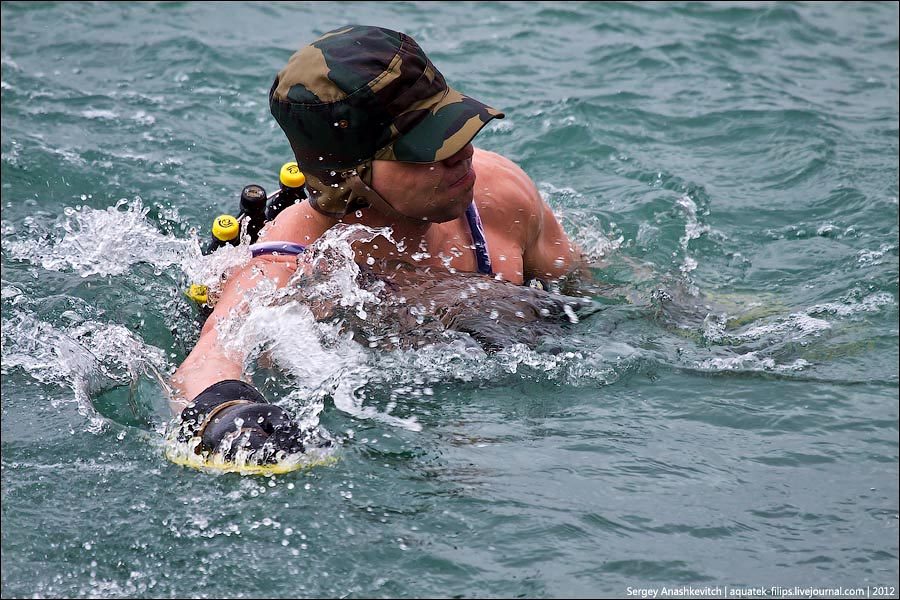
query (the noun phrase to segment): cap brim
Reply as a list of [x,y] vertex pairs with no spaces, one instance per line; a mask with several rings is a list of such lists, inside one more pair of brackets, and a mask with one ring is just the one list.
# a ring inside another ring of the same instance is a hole
[[472,98],[460,94],[451,88],[441,101],[430,110],[428,115],[384,150],[376,154],[375,158],[406,162],[425,163],[442,161],[457,153],[471,141],[487,123],[496,118],[504,118],[503,113]]

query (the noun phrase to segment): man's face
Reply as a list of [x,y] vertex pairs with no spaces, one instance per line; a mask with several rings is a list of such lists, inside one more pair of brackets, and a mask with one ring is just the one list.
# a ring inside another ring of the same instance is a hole
[[437,222],[448,222],[462,216],[472,201],[476,176],[472,166],[473,146],[469,143],[454,155],[440,162],[422,164],[380,160],[373,161],[372,187],[398,212],[414,220]]

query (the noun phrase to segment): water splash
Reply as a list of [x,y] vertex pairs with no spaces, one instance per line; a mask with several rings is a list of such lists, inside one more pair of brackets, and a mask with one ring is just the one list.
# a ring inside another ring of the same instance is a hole
[[[579,353],[547,352],[534,348],[537,336],[519,344],[513,334],[525,332],[529,323],[540,330],[542,318],[559,318],[569,325],[579,322],[584,308],[497,281],[456,275],[461,284],[408,272],[406,281],[387,282],[355,263],[352,243],[381,237],[395,246],[389,229],[373,229],[360,226],[337,226],[328,232],[299,259],[300,269],[290,284],[283,289],[262,285],[254,289],[247,318],[217,324],[225,341],[234,350],[249,351],[247,369],[252,374],[256,362],[271,362],[284,368],[294,386],[283,399],[310,426],[315,428],[326,397],[334,398],[337,408],[361,418],[370,418],[413,430],[420,427],[414,414],[396,416],[389,405],[375,408],[368,401],[384,393],[393,403],[418,394],[441,381],[484,380],[527,372],[570,380],[576,372],[584,372],[585,357]],[[74,273],[81,277],[131,277],[139,264],[148,264],[155,274],[177,273],[187,282],[207,285],[214,301],[229,273],[250,261],[246,239],[239,247],[226,246],[211,255],[203,256],[193,230],[187,240],[159,232],[141,199],[123,200],[102,211],[83,206],[65,209],[63,216],[49,228],[30,216],[17,225],[4,224],[4,249],[12,259],[29,262],[43,270]],[[31,336],[50,347],[58,340],[74,334],[76,350],[70,356],[66,380],[75,381],[83,411],[90,412],[90,396],[100,390],[134,381],[138,367],[99,381],[94,374],[117,370],[115,352],[78,344],[85,334],[50,328]],[[123,356],[155,355],[151,362],[160,374],[171,370],[156,348],[146,347],[119,348]],[[125,344],[125,327],[94,321],[96,329],[109,329],[108,339]],[[386,288],[406,285],[407,291],[419,284],[430,291],[431,297],[418,297]],[[487,354],[472,336],[490,337],[495,350]],[[21,363],[37,378],[48,372],[35,365],[26,366],[27,353],[22,352]],[[604,382],[617,379],[611,370],[601,366],[596,371]],[[616,246],[603,237],[601,253]],[[32,333],[41,326],[41,319],[33,318]],[[167,216],[178,225],[178,214]]]
[[[136,263],[148,263],[153,265],[158,273],[165,269],[182,263],[195,243],[191,240],[180,240],[171,235],[164,235],[148,221],[149,207],[145,207],[141,199],[130,200],[122,199],[103,211],[84,206],[65,208],[62,216],[49,230],[33,216],[23,219],[21,228],[10,225],[4,229],[3,247],[12,259],[30,262],[48,271],[73,272],[85,278],[93,275],[112,276],[126,274]],[[19,239],[7,239],[14,235]]]
[[56,325],[43,321],[36,316],[30,301],[20,288],[3,283],[4,314],[9,308],[10,317],[4,319],[1,340],[3,363],[0,371],[5,375],[19,369],[43,384],[72,389],[79,413],[88,419],[88,430],[95,433],[102,431],[109,423],[94,409],[91,398],[103,391],[119,385],[130,385],[141,376],[167,370],[164,351],[145,342],[124,326],[86,319],[76,310],[68,310],[62,313]]
[[572,233],[573,239],[577,238],[579,246],[590,262],[598,262],[611,256],[625,244],[625,238],[615,222],[610,222],[606,228],[594,211],[580,211],[569,208],[564,211],[557,210],[556,207],[593,205],[592,201],[586,198],[575,189],[567,187],[558,187],[549,182],[543,181],[539,185],[542,196],[549,206],[554,209],[555,216],[564,226],[565,230]]
[[696,269],[698,265],[698,261],[689,253],[689,245],[691,241],[699,238],[704,234],[708,233],[710,229],[708,225],[702,223],[698,215],[698,208],[695,202],[688,194],[684,194],[678,199],[677,206],[683,210],[687,218],[685,225],[685,233],[679,240],[679,244],[684,253],[684,255],[680,270],[688,281],[688,274]]
[[301,469],[330,464],[338,460],[337,452],[330,438],[317,428],[304,429],[304,451],[286,454],[280,451],[277,462],[270,464],[261,464],[256,460],[253,450],[239,447],[231,458],[226,458],[233,444],[241,442],[244,436],[238,432],[224,438],[219,446],[220,452],[209,455],[196,450],[202,439],[194,437],[186,441],[178,440],[177,427],[170,427],[165,440],[165,456],[173,463],[212,473],[238,473],[242,475],[274,476]]
[[[293,412],[305,428],[316,429],[327,399],[345,414],[416,432],[422,427],[415,405],[441,385],[468,382],[494,384],[511,377],[576,386],[611,385],[647,361],[718,371],[768,371],[788,373],[807,369],[812,364],[802,358],[776,359],[785,343],[814,338],[833,327],[830,320],[896,303],[887,293],[817,305],[803,311],[769,313],[736,326],[728,312],[709,310],[702,314],[697,346],[678,355],[647,348],[624,332],[595,339],[578,339],[583,319],[598,311],[593,302],[548,294],[470,274],[447,274],[376,261],[362,268],[356,263],[353,243],[381,238],[394,245],[390,230],[340,225],[331,229],[298,258],[298,269],[287,286],[259,285],[249,294],[246,318],[216,323],[227,348],[246,355],[246,373],[277,364],[291,384],[277,401]],[[56,224],[44,229],[33,216],[16,225],[4,224],[4,251],[13,259],[29,262],[42,269],[93,277],[132,276],[139,264],[149,264],[155,273],[206,285],[215,299],[229,274],[250,261],[246,238],[239,246],[226,246],[211,255],[202,255],[195,231],[183,240],[150,222],[149,209],[138,198],[101,210],[79,207],[68,209]],[[4,307],[11,307],[11,318],[5,319],[3,340],[4,370],[22,368],[40,382],[71,387],[93,430],[102,429],[102,420],[91,407],[90,397],[107,388],[132,383],[143,374],[161,375],[174,369],[163,353],[120,324],[108,323],[85,310],[69,311],[61,323],[49,324],[26,301],[24,289],[3,284]],[[684,253],[679,286],[684,289],[684,301],[697,310],[697,289],[690,280],[689,243],[708,232],[692,199],[686,194],[677,202],[688,217],[679,245]],[[688,332],[693,318],[682,308],[668,310],[674,328]],[[594,250],[600,255],[614,252],[623,242],[598,233]],[[643,318],[653,322],[653,306],[646,307]],[[179,225],[177,213],[167,215]]]
[[418,268],[407,264],[377,261],[362,270],[356,262],[352,243],[382,238],[392,244],[391,231],[340,225],[333,228],[298,258],[298,270],[283,289],[263,281],[246,294],[246,318],[223,320],[215,325],[228,351],[241,355],[249,350],[244,369],[252,370],[255,362],[278,364],[292,379],[292,390],[280,400],[311,419],[321,411],[326,398],[331,398],[338,409],[357,418],[372,419],[417,432],[421,427],[415,414],[395,414],[398,400],[423,394],[439,382],[461,378],[489,380],[524,368],[545,374],[577,360],[576,353],[548,353],[537,348],[543,340],[562,333],[562,327],[574,325],[597,308],[589,300],[556,295],[471,274],[454,274]]

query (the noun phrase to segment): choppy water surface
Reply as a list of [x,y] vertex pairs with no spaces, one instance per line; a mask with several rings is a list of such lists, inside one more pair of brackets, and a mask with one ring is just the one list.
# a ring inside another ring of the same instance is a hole
[[[383,3],[6,3],[2,4],[2,592],[4,597],[624,597],[636,589],[688,586],[851,588],[897,597],[898,573],[898,9],[896,3]],[[349,239],[374,232],[334,232],[321,252],[323,269],[302,288],[258,307],[232,337],[255,352],[249,368],[267,395],[336,440],[336,463],[272,478],[204,474],[166,462],[163,433],[169,416],[163,384],[197,339],[197,317],[181,292],[191,282],[217,283],[221,272],[247,259],[240,248],[203,258],[199,251],[214,215],[234,209],[240,188],[255,181],[271,188],[291,150],[266,110],[267,87],[296,47],[349,20],[405,30],[417,39],[454,86],[507,112],[476,139],[480,145],[513,158],[531,175],[571,236],[591,255],[594,284],[578,302],[466,276],[450,279],[404,271],[408,293],[394,295],[347,260]]]

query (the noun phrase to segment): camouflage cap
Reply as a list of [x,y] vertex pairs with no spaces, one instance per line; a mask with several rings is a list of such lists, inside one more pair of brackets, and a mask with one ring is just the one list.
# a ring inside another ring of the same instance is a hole
[[368,189],[367,185],[340,185],[346,179],[368,175],[366,184],[371,183],[371,160],[392,160],[421,163],[441,161],[458,152],[492,119],[504,117],[502,113],[451,88],[415,41],[406,34],[378,27],[352,25],[325,34],[295,53],[275,80],[269,94],[270,110],[288,138],[299,166],[307,174],[316,207],[333,216],[344,215],[356,200],[351,189]]

